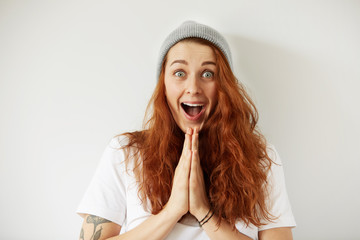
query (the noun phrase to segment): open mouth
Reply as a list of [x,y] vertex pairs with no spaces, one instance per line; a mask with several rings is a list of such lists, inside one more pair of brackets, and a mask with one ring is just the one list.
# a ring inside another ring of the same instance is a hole
[[181,103],[181,107],[182,107],[186,114],[193,118],[197,118],[203,111],[202,111],[204,108],[204,104],[195,104],[185,103]]

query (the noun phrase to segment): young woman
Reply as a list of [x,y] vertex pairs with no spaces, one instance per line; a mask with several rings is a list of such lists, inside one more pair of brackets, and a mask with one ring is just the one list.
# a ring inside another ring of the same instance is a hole
[[268,144],[257,128],[257,111],[251,100],[233,74],[230,50],[226,41],[217,31],[205,25],[188,21],[172,32],[167,38],[161,48],[158,72],[158,82],[148,108],[147,120],[143,131],[122,134],[113,138],[103,155],[101,162],[77,212],[85,218],[79,239],[182,239],[225,239],[229,240],[234,239],[292,239],[291,229],[295,224],[286,192],[282,167],[279,157],[274,147]]

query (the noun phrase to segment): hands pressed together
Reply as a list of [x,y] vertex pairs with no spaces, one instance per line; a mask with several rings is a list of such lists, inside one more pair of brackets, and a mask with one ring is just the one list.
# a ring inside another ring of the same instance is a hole
[[199,140],[198,128],[193,128],[195,129],[188,128],[185,135],[185,139],[181,156],[175,171],[173,182],[172,191],[168,202],[165,207],[170,211],[177,215],[180,218],[188,212],[190,212],[199,221],[210,211],[210,205],[205,190],[205,186],[202,168],[201,168],[199,156],[198,152]]

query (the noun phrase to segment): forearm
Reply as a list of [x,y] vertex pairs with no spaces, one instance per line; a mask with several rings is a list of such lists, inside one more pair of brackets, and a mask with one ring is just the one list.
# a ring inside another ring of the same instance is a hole
[[107,239],[110,240],[120,240],[124,239],[129,240],[134,240],[132,239],[140,240],[144,239],[149,240],[160,240],[165,238],[171,231],[180,218],[164,209],[156,215],[153,215],[147,219],[142,223],[138,226],[133,229],[118,236]]

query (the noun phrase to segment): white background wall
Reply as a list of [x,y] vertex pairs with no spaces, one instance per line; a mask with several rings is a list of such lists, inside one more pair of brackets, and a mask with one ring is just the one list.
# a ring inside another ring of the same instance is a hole
[[359,111],[360,69],[360,1],[246,1],[242,0],[202,1],[185,0],[179,1],[36,1],[0,0],[0,239],[28,239],[78,239],[82,220],[75,212],[106,145],[113,135],[126,131],[140,128],[145,108],[155,85],[155,72],[158,50],[165,36],[186,19],[193,19],[211,26],[223,33],[230,43],[234,58],[236,74],[247,86],[258,107],[260,114],[260,125],[265,135],[277,148],[283,160],[289,195],[298,226],[294,231],[295,239],[360,239],[359,226],[360,170],[360,115]]

